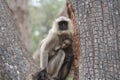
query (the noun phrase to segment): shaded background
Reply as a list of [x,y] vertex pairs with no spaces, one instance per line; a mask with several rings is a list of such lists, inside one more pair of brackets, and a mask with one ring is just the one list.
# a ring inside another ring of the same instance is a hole
[[19,30],[19,34],[22,41],[30,52],[31,52],[31,54],[35,52],[38,47],[41,40],[45,37],[48,32],[49,29],[51,28],[52,24],[53,21],[62,9],[64,8],[65,4],[65,0],[8,0],[9,7],[11,10],[12,15],[16,23],[18,29],[16,30]]

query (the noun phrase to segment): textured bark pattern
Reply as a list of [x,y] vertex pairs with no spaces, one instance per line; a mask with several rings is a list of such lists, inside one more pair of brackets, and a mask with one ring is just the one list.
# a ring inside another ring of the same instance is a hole
[[17,31],[16,33],[15,25],[12,23],[14,23],[11,17],[10,12],[6,3],[5,4],[5,0],[0,0],[0,80],[31,80],[29,79],[28,79],[28,75],[33,71],[31,70],[35,70],[35,67],[32,61],[30,60],[32,60],[28,55],[28,53],[25,48],[21,43],[20,39],[19,39]]
[[79,36],[77,31],[78,27],[76,27],[76,23],[74,11],[72,7],[71,1],[69,0],[67,0],[67,6],[68,14],[73,23],[74,27],[74,34],[73,38],[74,44],[74,56],[75,54],[74,61],[74,66],[73,64],[74,72],[74,80],[78,80],[79,72],[78,65],[79,67],[79,63],[80,49],[80,41],[78,36]]
[[79,27],[78,31],[80,36],[79,35],[80,41],[81,51],[80,56],[79,75],[79,80],[120,80],[120,0],[71,0],[75,11],[76,21],[77,27]]
[[29,51],[30,45],[30,30],[29,23],[28,24],[29,20],[28,14],[29,16],[28,11],[28,0],[9,0],[8,5],[12,14],[12,16],[16,24],[19,31],[20,38],[24,43],[25,45],[28,49]]

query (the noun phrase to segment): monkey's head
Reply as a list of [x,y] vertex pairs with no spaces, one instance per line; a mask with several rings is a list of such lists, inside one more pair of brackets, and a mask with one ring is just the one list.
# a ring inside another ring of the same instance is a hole
[[62,16],[60,17],[59,17],[55,20],[53,24],[53,28],[51,28],[59,34],[66,34],[73,33],[73,25],[70,19],[66,17]]
[[62,30],[67,30],[68,28],[68,21],[63,21],[65,20],[58,22],[58,26],[59,30],[64,31]]
[[61,48],[65,49],[71,47],[72,45],[72,40],[70,39],[65,39],[62,44],[61,47]]

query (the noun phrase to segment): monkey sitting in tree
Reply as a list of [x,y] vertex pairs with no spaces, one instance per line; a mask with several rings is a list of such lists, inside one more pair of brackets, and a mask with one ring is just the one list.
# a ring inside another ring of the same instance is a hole
[[35,76],[36,76],[35,79],[36,80],[65,80],[68,75],[74,60],[74,56],[72,46],[72,40],[70,39],[65,39],[59,48],[55,49],[54,51],[56,54],[50,58],[48,64],[47,71],[43,70],[42,71],[37,73]]
[[[61,72],[58,71],[61,69],[64,69],[60,67],[64,65],[62,65],[64,61],[64,60],[66,57],[66,52],[62,49],[69,50],[69,49],[62,48],[63,42],[67,39],[71,39],[66,41],[68,41],[72,40],[73,32],[73,26],[71,20],[69,18],[63,16],[59,17],[53,22],[53,25],[49,32],[47,36],[42,42],[41,46],[40,47],[40,53],[39,51],[40,59],[40,65],[41,73],[45,73],[41,75],[41,77],[45,77],[46,72],[47,73],[49,74],[51,78],[54,78],[59,75],[57,74]],[[61,48],[57,50],[57,53],[55,49],[57,46],[61,46]],[[69,53],[73,53],[72,51]],[[50,56],[52,55],[53,57]],[[51,80],[53,79],[48,79]],[[40,80],[42,80],[41,78]],[[45,80],[47,80],[46,78]],[[72,44],[72,41],[71,42]]]
[[72,39],[73,30],[73,26],[71,20],[69,18],[62,16],[60,17],[59,17],[56,19],[55,20],[53,23],[53,25],[45,39],[43,40],[40,48],[40,67],[42,70],[46,69],[48,65],[48,60],[50,54],[51,56],[52,51],[58,46],[61,46],[61,42],[62,43],[64,39],[68,38]]

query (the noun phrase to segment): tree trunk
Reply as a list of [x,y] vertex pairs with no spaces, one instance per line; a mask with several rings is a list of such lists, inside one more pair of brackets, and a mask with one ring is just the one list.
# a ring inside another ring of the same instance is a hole
[[18,36],[18,32],[16,30],[15,26],[16,26],[13,21],[10,14],[10,11],[7,4],[6,4],[5,0],[0,0],[0,80],[31,80],[27,78],[30,78],[30,74],[35,71],[32,70],[35,70],[36,67],[35,66],[33,63],[34,63],[30,57],[26,49],[22,44],[19,37]]
[[75,15],[77,29],[78,35],[79,33],[80,45],[80,49],[79,74],[79,80],[120,80],[120,0],[71,0]]
[[24,43],[28,50],[30,50],[30,29],[28,21],[29,23],[28,5],[28,0],[9,0],[8,3],[8,5],[12,14],[12,16],[16,24],[19,31],[20,38]]

